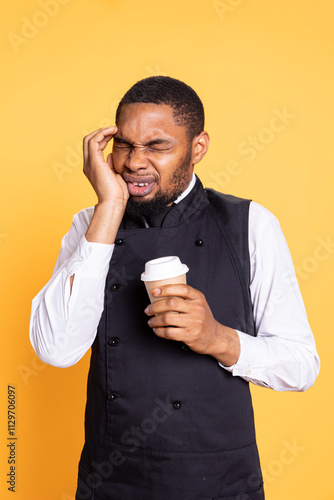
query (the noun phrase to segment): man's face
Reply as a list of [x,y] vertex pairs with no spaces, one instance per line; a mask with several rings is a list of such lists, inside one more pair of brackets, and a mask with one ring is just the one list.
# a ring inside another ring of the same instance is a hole
[[127,211],[129,215],[134,217],[147,216],[162,209],[165,205],[170,205],[185,189],[191,180],[193,169],[191,144],[187,136],[185,127],[176,125],[171,107],[167,105],[162,105],[140,103],[136,104],[127,104],[122,106],[117,125],[118,129],[114,138],[113,149],[113,162],[115,170],[122,175],[127,184],[130,195],[127,206]]

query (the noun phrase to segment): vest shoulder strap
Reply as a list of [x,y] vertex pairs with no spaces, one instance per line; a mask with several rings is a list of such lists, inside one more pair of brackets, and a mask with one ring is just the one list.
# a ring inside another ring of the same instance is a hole
[[221,193],[210,188],[205,188],[204,191],[208,202],[207,206],[224,238],[228,248],[238,276],[242,291],[244,303],[246,322],[246,333],[255,337],[256,332],[253,314],[253,310],[250,293],[250,260],[248,239],[249,221],[249,206],[251,200],[240,198],[234,196]]

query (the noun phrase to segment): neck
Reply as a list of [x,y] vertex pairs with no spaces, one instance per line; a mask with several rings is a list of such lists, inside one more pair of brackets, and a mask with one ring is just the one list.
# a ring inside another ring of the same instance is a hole
[[174,201],[175,204],[179,203],[180,201],[188,195],[194,186],[196,182],[196,176],[194,172],[193,171],[192,177],[187,187],[179,197],[175,200]]

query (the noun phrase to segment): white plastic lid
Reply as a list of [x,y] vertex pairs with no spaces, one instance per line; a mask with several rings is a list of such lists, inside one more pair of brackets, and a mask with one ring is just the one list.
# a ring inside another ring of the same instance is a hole
[[145,267],[145,271],[141,275],[141,281],[154,281],[176,277],[186,273],[190,270],[186,265],[181,263],[179,257],[175,256],[169,256],[155,259],[146,262]]

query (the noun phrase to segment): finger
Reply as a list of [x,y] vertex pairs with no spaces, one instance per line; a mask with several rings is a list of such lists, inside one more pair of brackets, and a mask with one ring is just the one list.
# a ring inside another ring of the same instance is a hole
[[115,175],[119,184],[121,185],[123,192],[124,199],[127,200],[129,197],[129,192],[127,186],[127,184],[123,178],[115,169],[113,163],[112,157],[112,153],[109,153],[106,160],[108,165],[110,169]]
[[100,151],[102,152],[104,150],[108,143],[116,133],[117,131],[117,127],[107,127],[109,128],[101,129],[94,135],[88,140],[88,148],[91,150],[96,151]]
[[128,200],[130,196],[130,194],[128,190],[127,184],[123,178],[120,174],[116,173],[116,175],[117,179],[121,186],[123,191],[124,200]]
[[84,137],[83,142],[83,151],[86,156],[87,156],[89,152],[88,149],[88,144],[89,140],[97,134],[101,129],[97,129],[95,130],[86,136]]
[[127,184],[124,180],[122,176],[118,173],[114,167],[113,162],[113,156],[112,152],[108,154],[106,161],[108,165],[114,174],[116,175],[117,179],[122,186],[124,188],[125,188],[127,195],[128,193]]
[[158,300],[153,303],[148,305],[144,312],[148,315],[153,315],[160,314],[164,312],[173,311],[180,313],[188,312],[189,308],[189,304],[185,299],[178,297],[172,296],[174,297],[168,297],[164,299]]
[[117,130],[117,126],[109,126],[111,127],[100,128],[95,130],[86,136],[84,137],[84,141],[88,142],[89,140],[98,134],[109,135],[115,135],[115,134]]
[[[117,127],[116,126],[112,126],[110,127],[105,128],[101,129],[98,129],[85,136],[83,140],[83,151],[85,156],[88,157],[89,155],[89,141],[94,137],[100,134],[100,137],[104,138],[103,132],[105,132],[105,135],[110,135],[109,141],[117,131]],[[101,133],[102,131],[102,135],[101,137]]]
[[152,295],[160,298],[161,297],[175,296],[190,300],[195,300],[200,298],[204,294],[198,290],[188,285],[184,284],[170,284],[168,285],[164,285],[159,287],[152,290]]
[[182,328],[169,327],[165,328],[161,328],[157,327],[159,328],[154,328],[154,332],[158,337],[177,341],[184,341],[185,336],[184,333],[184,329]]
[[109,153],[107,157],[106,161],[111,170],[115,172],[115,171],[112,160],[112,153]]
[[167,327],[174,327],[183,328],[188,326],[189,320],[189,316],[185,314],[181,314],[169,311],[165,313],[154,316],[148,321],[148,325],[152,328]]

